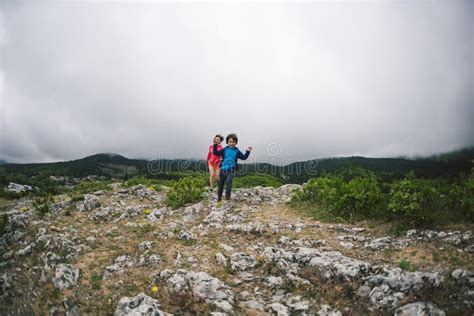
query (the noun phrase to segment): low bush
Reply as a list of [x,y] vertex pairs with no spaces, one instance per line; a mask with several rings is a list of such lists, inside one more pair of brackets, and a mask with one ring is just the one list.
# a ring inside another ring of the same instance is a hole
[[34,209],[39,213],[41,217],[42,217],[48,213],[49,211],[49,209],[53,201],[53,197],[50,195],[49,195],[42,197],[38,197],[34,199],[33,204]]
[[201,180],[197,178],[190,177],[186,177],[172,182],[171,183],[165,202],[166,205],[171,207],[176,208],[183,206],[188,203],[192,203],[201,200],[205,189],[205,183]]

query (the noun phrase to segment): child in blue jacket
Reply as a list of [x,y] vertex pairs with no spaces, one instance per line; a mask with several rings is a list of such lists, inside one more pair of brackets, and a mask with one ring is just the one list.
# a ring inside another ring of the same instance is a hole
[[221,150],[218,150],[216,144],[214,144],[213,149],[214,155],[219,156],[223,156],[222,162],[220,168],[219,180],[218,185],[218,197],[217,202],[221,201],[224,185],[226,185],[226,190],[225,195],[226,201],[230,199],[233,177],[235,173],[237,166],[237,159],[245,160],[247,159],[253,147],[249,146],[244,155],[236,146],[238,139],[236,134],[229,134],[226,139],[227,146]]

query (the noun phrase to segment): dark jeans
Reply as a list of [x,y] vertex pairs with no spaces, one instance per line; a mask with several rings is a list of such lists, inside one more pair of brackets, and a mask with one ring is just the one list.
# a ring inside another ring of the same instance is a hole
[[235,174],[235,170],[231,170],[225,171],[221,170],[220,172],[218,186],[218,198],[219,200],[222,196],[224,185],[225,183],[226,187],[226,190],[225,195],[226,199],[229,199],[231,194],[232,184],[233,178]]

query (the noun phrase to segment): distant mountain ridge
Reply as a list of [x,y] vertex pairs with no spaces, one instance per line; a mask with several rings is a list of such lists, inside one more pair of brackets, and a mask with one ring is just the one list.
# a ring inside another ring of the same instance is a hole
[[[390,173],[397,175],[402,175],[412,170],[418,175],[424,177],[430,177],[456,175],[462,172],[468,173],[471,169],[474,158],[474,147],[464,149],[427,157],[413,159],[403,158],[370,158],[357,156],[334,158],[323,158],[297,162],[282,166],[277,166],[266,163],[253,163],[241,165],[241,172],[245,173],[262,172],[272,174],[289,183],[302,183],[315,176],[343,168],[352,168],[359,167],[374,171]],[[161,159],[157,160],[131,159],[115,153],[99,153],[79,159],[61,162],[45,163],[32,163],[22,164],[8,163],[0,166],[0,171],[4,173],[19,173],[27,176],[31,176],[43,173],[62,176],[81,177],[94,174],[100,176],[124,178],[139,174],[144,175],[152,174],[158,177],[166,177],[169,172],[206,171],[207,166],[205,160],[181,159]]]

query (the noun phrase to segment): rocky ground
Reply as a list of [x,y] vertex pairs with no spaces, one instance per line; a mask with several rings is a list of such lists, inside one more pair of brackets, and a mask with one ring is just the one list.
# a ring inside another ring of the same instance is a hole
[[84,201],[73,201],[67,196],[56,196],[49,214],[40,219],[27,198],[7,207],[8,223],[1,241],[0,290],[0,315],[28,314],[49,315],[142,315],[194,314],[231,315],[365,315],[369,314],[424,315],[474,315],[474,239],[471,224],[441,231],[411,230],[400,236],[389,235],[389,224],[362,222],[356,225],[323,223],[314,220],[302,210],[291,208],[286,203],[296,185],[286,185],[279,188],[256,188],[235,190],[232,201],[217,204],[211,193],[201,202],[175,210],[165,207],[163,201],[165,194],[139,185],[128,189],[114,183],[112,191],[101,191],[86,195]]

